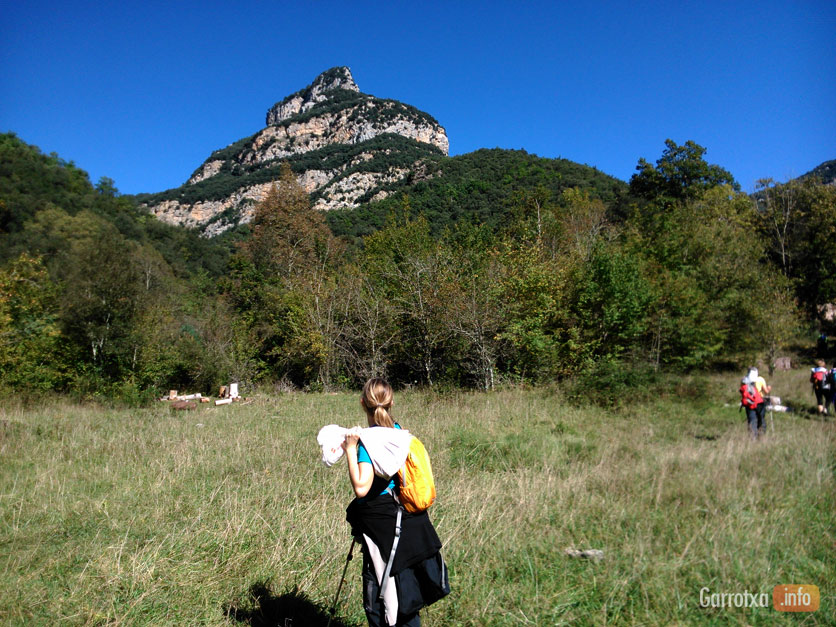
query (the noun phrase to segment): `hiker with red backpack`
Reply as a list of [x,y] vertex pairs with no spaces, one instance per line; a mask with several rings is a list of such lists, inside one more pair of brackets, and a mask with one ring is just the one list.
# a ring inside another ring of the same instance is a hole
[[765,378],[760,375],[757,368],[751,366],[747,376],[754,384],[757,391],[761,396],[762,400],[757,406],[756,410],[758,414],[758,424],[759,432],[762,436],[766,431],[766,424],[765,417],[767,402],[771,390],[771,386],[767,384]]
[[746,412],[747,420],[751,439],[756,440],[764,429],[763,416],[759,409],[764,400],[756,384],[756,370],[754,379],[751,375],[754,369],[750,368],[746,376],[742,379],[740,388],[741,400],[741,405]]
[[828,371],[825,365],[825,361],[821,359],[816,361],[816,367],[811,369],[810,380],[816,398],[817,406],[817,414],[826,416],[827,412],[826,402],[831,393],[831,385],[828,379]]
[[[446,566],[440,554],[441,544],[426,510],[435,498],[435,490],[428,458],[422,444],[414,436],[410,441],[408,454],[398,447],[404,461],[402,470],[390,476],[382,476],[375,469],[378,464],[372,457],[378,454],[370,449],[374,440],[368,436],[368,447],[363,441],[363,435],[351,430],[345,436],[343,446],[348,465],[349,478],[356,497],[346,511],[354,539],[360,543],[363,556],[363,586],[364,608],[370,627],[420,626],[419,610],[443,597],[450,592]],[[384,379],[376,378],[365,383],[360,403],[366,414],[370,435],[386,434],[386,429],[401,430],[401,426],[392,419],[393,393],[391,386]]]

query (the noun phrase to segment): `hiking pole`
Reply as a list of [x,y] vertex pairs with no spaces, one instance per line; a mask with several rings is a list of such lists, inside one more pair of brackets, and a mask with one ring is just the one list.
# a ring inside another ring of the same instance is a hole
[[353,536],[340,582],[329,613],[328,621],[326,627],[330,627],[332,620],[334,616],[342,585],[343,585],[348,566],[353,557],[353,551],[356,540]]

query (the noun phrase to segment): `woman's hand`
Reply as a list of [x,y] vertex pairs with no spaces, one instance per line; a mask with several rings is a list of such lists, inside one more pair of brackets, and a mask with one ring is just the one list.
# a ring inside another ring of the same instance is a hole
[[343,444],[343,448],[346,452],[350,449],[356,449],[357,445],[359,441],[359,435],[352,433],[348,433],[345,437]]

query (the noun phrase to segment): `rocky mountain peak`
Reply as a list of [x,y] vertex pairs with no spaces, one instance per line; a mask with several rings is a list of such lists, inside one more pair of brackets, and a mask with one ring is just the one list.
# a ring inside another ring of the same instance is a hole
[[267,126],[277,124],[293,116],[306,111],[330,98],[328,92],[340,89],[359,93],[359,88],[353,78],[349,68],[344,66],[338,66],[321,73],[312,83],[302,90],[288,96],[271,107],[267,112],[266,121]]
[[181,187],[147,196],[145,207],[163,221],[199,229],[209,237],[251,220],[254,206],[264,197],[280,174],[282,163],[287,162],[309,195],[316,210],[349,209],[386,197],[394,191],[435,173],[439,159],[448,154],[449,144],[445,129],[430,115],[402,102],[361,93],[348,68],[341,66],[322,72],[311,84],[272,106],[267,114],[267,126],[256,133],[213,152]]

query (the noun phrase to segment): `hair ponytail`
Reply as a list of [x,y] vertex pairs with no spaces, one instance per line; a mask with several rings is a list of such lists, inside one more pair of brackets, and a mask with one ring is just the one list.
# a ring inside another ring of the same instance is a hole
[[393,428],[394,426],[394,422],[392,418],[387,409],[379,406],[374,410],[373,418],[374,424],[382,426]]
[[372,378],[364,386],[361,398],[361,403],[367,414],[368,421],[370,426],[375,425],[394,428],[394,421],[390,415],[390,411],[393,404],[393,392],[391,387],[386,380],[379,378]]

